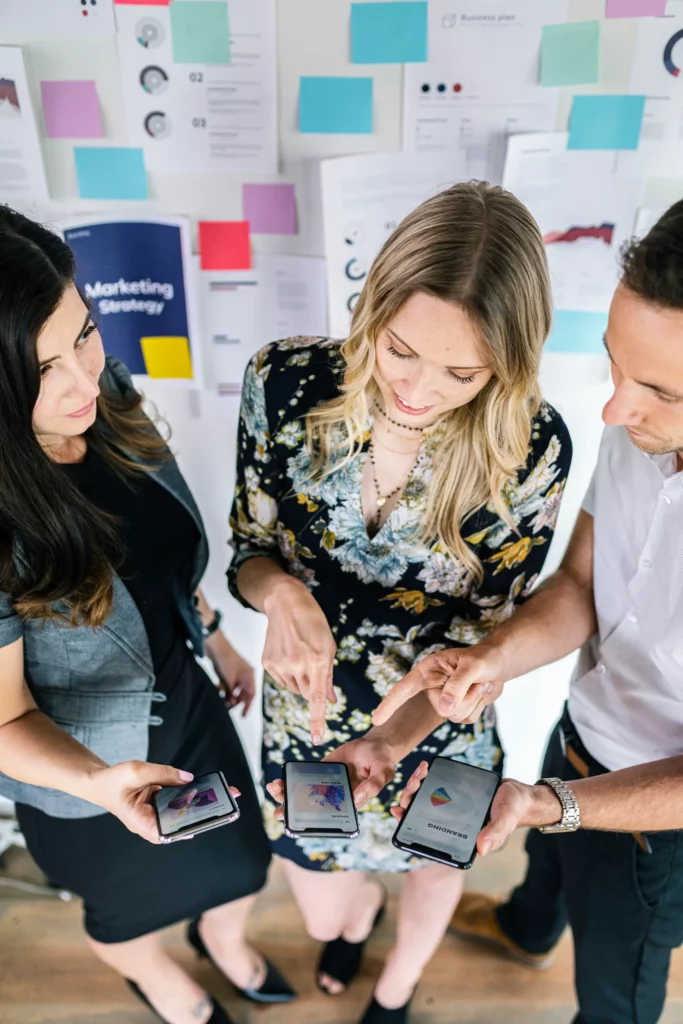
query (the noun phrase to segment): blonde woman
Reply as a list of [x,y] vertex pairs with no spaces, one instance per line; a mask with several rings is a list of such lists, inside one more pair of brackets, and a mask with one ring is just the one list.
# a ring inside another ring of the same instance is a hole
[[266,820],[274,851],[284,858],[287,875],[310,934],[326,944],[318,968],[318,983],[329,994],[341,993],[358,971],[364,944],[381,914],[386,894],[372,872],[405,872],[395,941],[363,1022],[406,1021],[412,992],[446,928],[462,890],[462,872],[407,856],[390,845],[395,823],[388,810],[421,758],[438,754],[501,771],[503,757],[491,707],[465,725],[442,721],[423,692],[401,708],[383,728],[372,728],[371,715],[378,702],[421,658],[448,647],[475,644],[527,597],[547,556],[571,456],[570,440],[560,416],[540,399],[538,365],[551,320],[550,290],[543,242],[531,215],[511,194],[479,182],[455,186],[425,202],[402,222],[376,258],[354,312],[351,334],[344,343],[311,337],[280,342],[259,351],[247,370],[242,402],[237,491],[232,519],[235,554],[228,578],[237,597],[266,615],[263,767],[274,800],[281,798],[281,765],[286,759],[343,759],[350,767],[361,823],[360,838],[351,840],[288,839],[272,803],[266,804]]

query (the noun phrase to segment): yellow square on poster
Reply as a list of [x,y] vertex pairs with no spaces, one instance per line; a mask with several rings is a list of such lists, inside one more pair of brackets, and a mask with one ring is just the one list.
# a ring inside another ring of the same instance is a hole
[[193,375],[189,344],[188,338],[179,336],[155,336],[141,338],[140,342],[147,372],[151,378],[180,378],[191,379]]

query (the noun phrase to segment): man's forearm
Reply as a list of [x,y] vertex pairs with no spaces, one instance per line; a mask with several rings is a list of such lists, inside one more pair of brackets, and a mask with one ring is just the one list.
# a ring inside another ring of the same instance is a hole
[[404,704],[384,725],[371,728],[370,733],[374,736],[385,739],[392,750],[395,763],[399,762],[410,753],[429,735],[446,720],[438,714],[425,693],[421,692]]
[[561,568],[541,584],[509,620],[494,630],[487,639],[481,641],[479,648],[496,648],[502,662],[505,681],[521,676],[535,669],[558,660],[579,648],[595,633],[597,627],[592,588],[582,586],[571,573]]
[[[683,829],[683,755],[625,769],[590,778],[566,782],[578,801],[583,828],[618,832],[676,830]],[[530,787],[529,812],[519,824],[534,826],[552,824],[560,820],[561,812],[557,799],[547,785]]]

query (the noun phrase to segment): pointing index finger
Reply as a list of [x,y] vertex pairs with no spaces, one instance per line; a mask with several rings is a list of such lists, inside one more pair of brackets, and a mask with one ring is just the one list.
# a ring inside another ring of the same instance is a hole
[[323,741],[326,725],[327,680],[321,676],[311,680],[309,692],[310,729],[313,745],[320,745]]
[[418,666],[412,670],[401,680],[395,684],[373,713],[373,722],[374,726],[380,726],[387,722],[402,705],[426,688],[425,679]]

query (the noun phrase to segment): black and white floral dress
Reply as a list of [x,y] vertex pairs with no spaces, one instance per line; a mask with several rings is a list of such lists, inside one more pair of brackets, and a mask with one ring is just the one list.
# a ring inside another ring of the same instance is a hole
[[[463,535],[482,562],[485,578],[477,585],[462,563],[416,537],[434,461],[439,458],[440,427],[428,431],[402,498],[374,538],[368,536],[361,506],[361,482],[371,428],[369,419],[363,453],[319,482],[310,481],[310,456],[305,443],[305,414],[319,403],[337,395],[344,368],[339,342],[318,338],[295,338],[267,345],[251,361],[244,379],[238,447],[237,489],[231,519],[234,555],[228,574],[231,592],[242,601],[235,584],[237,569],[246,559],[266,553],[306,584],[325,614],[338,645],[333,678],[337,704],[328,704],[326,733],[321,747],[310,745],[308,704],[266,675],[264,685],[263,781],[278,779],[286,759],[316,760],[371,728],[371,711],[420,658],[434,651],[476,643],[528,596],[547,557],[571,460],[571,442],[564,422],[554,409],[545,403],[534,421],[527,465],[504,490],[517,533],[489,505],[473,514],[463,525]],[[474,726],[444,723],[398,766],[394,781],[360,812],[361,832],[359,839],[289,839],[273,816],[274,806],[268,798],[263,809],[274,851],[308,869],[404,871],[425,863],[394,848],[390,841],[396,823],[388,811],[419,760],[439,754],[501,772],[503,756],[491,706]]]

